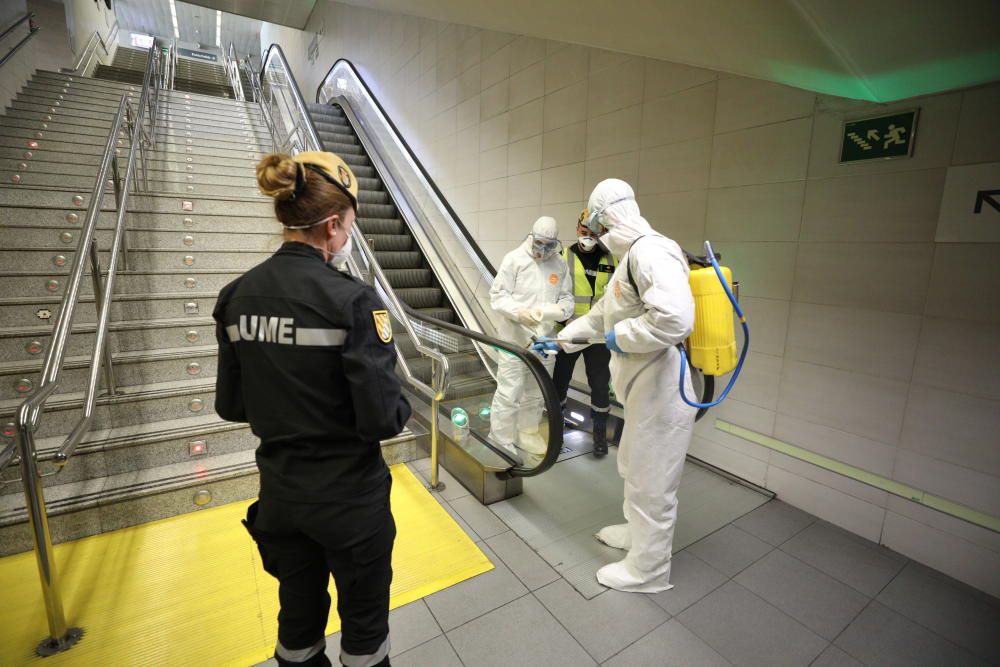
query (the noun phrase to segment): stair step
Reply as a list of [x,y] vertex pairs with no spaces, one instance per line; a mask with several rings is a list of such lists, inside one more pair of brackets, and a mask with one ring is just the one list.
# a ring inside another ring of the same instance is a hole
[[[217,292],[244,272],[236,269],[187,268],[179,270],[149,272],[123,271],[118,273],[115,283],[115,294],[137,294],[160,291],[172,292],[186,289],[188,285],[192,285],[192,289]],[[4,269],[0,273],[0,278],[5,286],[5,294],[11,297],[37,297],[62,296],[66,287],[66,274],[56,274],[51,271],[35,271],[15,272]],[[85,277],[81,287],[81,294],[88,295],[93,293],[92,283],[89,277]]]
[[[199,313],[205,314],[212,313],[219,291],[193,290],[186,292],[141,293],[137,294],[121,293],[115,295],[111,308],[111,321],[125,321],[148,320],[184,317],[189,304],[194,303]],[[55,321],[61,308],[61,296],[44,296],[24,297],[8,296],[0,300],[0,304],[4,317],[4,324],[9,327],[27,327]],[[75,313],[76,322],[93,324],[97,320],[95,299],[91,293],[82,296]]]
[[[212,267],[210,268],[244,271],[255,266],[269,257],[272,253],[268,251],[252,250],[215,250],[156,248],[129,248],[129,269],[135,271],[155,271],[171,269],[182,270],[186,267],[191,268]],[[0,264],[4,267],[3,271],[43,271],[52,266],[52,270],[66,272],[73,260],[75,249],[66,251],[62,254],[67,260],[63,267],[53,266],[53,248],[32,248],[28,247],[15,250],[0,249]],[[108,251],[102,250],[100,254],[102,268],[106,265]]]

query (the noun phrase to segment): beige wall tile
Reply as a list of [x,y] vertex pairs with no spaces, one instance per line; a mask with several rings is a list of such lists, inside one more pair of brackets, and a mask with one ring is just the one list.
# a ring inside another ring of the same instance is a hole
[[639,150],[640,140],[641,105],[634,105],[602,116],[590,118],[587,122],[586,155],[589,159]]
[[711,162],[712,140],[705,138],[646,149],[640,151],[640,167],[637,194],[650,194],[691,190],[707,189]]
[[714,71],[677,64],[650,58],[645,58],[645,76],[644,99],[648,101],[669,95],[690,88],[696,87],[715,80],[718,76]]
[[821,179],[812,179],[807,182],[801,233],[802,240],[815,241],[933,242],[935,236],[946,171],[939,169],[886,173],[874,178],[869,175]]
[[724,402],[712,408],[710,415],[696,422],[695,433],[704,438],[734,449],[740,450],[761,461],[769,461],[771,453],[770,449],[725,432],[717,428],[716,419],[726,421],[765,435],[773,435],[775,412],[734,399],[727,398]]
[[463,71],[457,78],[457,98],[460,103],[479,95],[481,88],[481,67],[477,64]]
[[799,245],[793,300],[799,302],[843,306],[899,313],[920,314],[927,294],[927,286],[934,247],[930,244],[891,244],[803,243]]
[[516,141],[536,135],[540,135],[543,131],[543,99],[537,99],[525,105],[510,110],[510,141]]
[[583,197],[584,162],[580,162],[572,164],[542,170],[541,193],[541,201],[542,205],[560,203],[579,202]]
[[[642,214],[655,230],[675,240],[697,239],[704,238],[704,226],[707,197],[707,190],[693,190],[683,192],[642,195],[639,199]],[[687,248],[690,252],[693,248]]]
[[800,476],[788,472],[772,464],[768,471],[767,484],[769,489],[776,492],[784,501],[865,538],[878,542],[885,513],[884,509]]
[[897,443],[902,425],[908,385],[903,382],[790,360],[786,360],[783,369],[778,412],[888,444]]
[[506,241],[507,232],[506,229],[506,210],[501,209],[488,211],[484,210],[479,213],[479,234],[476,239],[481,242],[486,241]]
[[500,178],[490,181],[480,181],[479,207],[481,211],[488,211],[504,209],[507,204],[507,178]]
[[780,469],[837,491],[875,506],[884,508],[887,504],[890,496],[885,492],[823,468],[782,453],[772,450],[770,460],[770,467]]
[[586,160],[585,173],[584,194],[587,199],[598,182],[607,178],[616,178],[626,181],[635,189],[638,183],[639,161],[639,151]]
[[994,516],[1000,516],[1000,495],[997,491],[997,481],[995,477],[977,470],[962,467],[904,449],[900,449],[896,459],[893,479],[947,499],[957,502]]
[[914,383],[911,388],[901,440],[901,447],[929,456],[1000,477],[1000,401],[984,399]]
[[585,157],[586,123],[582,122],[545,133],[543,137],[543,169],[583,161]]
[[484,61],[512,42],[514,36],[508,33],[489,30],[483,30],[481,34],[481,58]]
[[435,110],[439,113],[455,106],[458,102],[457,91],[457,80],[454,79],[439,88],[435,94]]
[[764,485],[766,481],[767,463],[754,458],[739,450],[730,448],[695,434],[692,438],[689,448],[689,454],[694,457],[725,470],[755,484]]
[[436,62],[436,70],[437,84],[439,87],[453,80],[459,74],[457,55],[456,51],[450,51]]
[[479,171],[481,180],[493,180],[507,175],[507,146],[503,145],[480,153]]
[[478,126],[480,119],[480,95],[475,96],[458,104],[456,109],[457,115],[457,130],[462,130],[471,127]]
[[482,151],[508,144],[509,114],[505,113],[481,122],[479,127],[480,131],[480,150]]
[[994,400],[1000,400],[1000,344],[1000,323],[987,323],[926,317],[923,321],[913,374],[914,382]]
[[786,358],[862,373],[866,373],[908,382],[911,378],[921,326],[921,316],[792,302],[785,353]]
[[479,183],[473,183],[446,191],[445,195],[457,213],[464,215],[470,212],[478,210],[479,206]]
[[538,206],[541,199],[541,171],[536,171],[509,177],[508,179],[507,204],[508,208],[532,206]]
[[645,102],[642,108],[642,146],[645,148],[710,136],[713,134],[713,120],[715,101],[715,84],[714,82]]
[[480,178],[480,153],[462,153],[456,155],[454,181],[456,185],[478,185]]
[[485,90],[509,78],[510,73],[509,69],[510,65],[510,45],[503,47],[488,57],[484,56],[481,65],[481,89]]
[[[891,477],[897,449],[894,445],[881,442],[788,415],[778,414],[775,421],[775,437],[781,440],[819,454],[882,476]],[[875,502],[873,498],[863,498]]]
[[814,109],[816,94],[812,92],[765,81],[740,77],[721,79],[718,83],[718,97],[715,116],[715,133],[721,133],[810,116]]
[[712,187],[724,187],[799,180],[805,179],[812,121],[806,118],[717,135],[713,146],[711,182]]
[[586,47],[570,45],[547,56],[545,60],[545,90],[546,94],[550,93],[584,79],[588,76],[589,66],[589,52]]
[[933,529],[954,537],[961,541],[979,545],[1000,554],[1000,534],[943,513],[906,499],[890,496],[887,505],[888,510],[919,522]]
[[536,99],[541,98],[544,94],[544,63],[536,63],[511,76],[510,81],[510,107],[516,107]]
[[480,129],[478,124],[461,130],[456,133],[456,152],[460,154],[473,155],[478,158]]
[[644,69],[643,59],[638,57],[625,60],[614,66],[595,71],[590,74],[587,104],[589,117],[599,117],[617,110],[640,104],[642,100]]
[[559,227],[559,238],[569,245],[575,242],[576,234],[576,226],[578,215],[584,204],[581,199],[576,201],[556,204],[546,204],[541,207],[540,214],[548,215],[556,219]]
[[480,97],[481,102],[480,111],[481,120],[486,120],[507,111],[509,107],[509,82],[506,80],[483,91]]
[[622,66],[635,57],[624,53],[602,49],[591,49],[590,62],[590,72],[593,73],[608,68],[613,68]]
[[747,356],[741,375],[730,394],[734,399],[769,410],[776,410],[778,405],[779,388],[783,358],[760,353],[752,353]]
[[792,294],[796,252],[796,244],[775,242],[765,243],[739,243],[733,242],[720,247],[713,246],[714,251],[723,253],[726,265],[730,267],[734,275],[740,282],[740,296],[747,296],[788,301]]
[[457,111],[456,107],[452,107],[435,116],[433,128],[433,141],[440,142],[450,137],[454,137],[457,131]]
[[1000,244],[954,244],[937,244],[934,249],[934,261],[926,307],[926,314],[938,317],[954,318],[996,323],[1000,321],[1000,299],[985,297],[1000,293]]
[[[788,325],[790,301],[746,296],[741,293],[739,299],[741,307],[746,315],[751,332],[750,352],[760,352],[781,357],[784,353]],[[723,258],[722,265],[728,265],[728,257],[723,245],[721,252]],[[742,346],[742,336],[737,333],[737,344]],[[738,283],[742,280],[741,276],[735,274],[734,278]],[[713,250],[720,253],[720,249],[713,246]],[[689,253],[696,249],[688,248]]]
[[587,108],[586,104],[589,81],[585,79],[573,85],[560,89],[545,96],[544,101],[544,130],[548,131],[586,120],[587,116]]
[[791,182],[718,189],[709,189],[706,234],[712,241],[793,241],[798,239],[805,189],[805,181]]
[[510,207],[507,211],[506,221],[507,241],[512,249],[524,241],[527,235],[531,230],[533,224],[541,214],[539,206],[537,205]]
[[[928,566],[945,572],[959,580],[995,596],[1000,596],[1000,557],[997,552],[963,540],[956,540],[953,535],[893,512],[887,512],[882,537],[883,544]],[[916,506],[915,502],[907,504]]]
[[511,74],[515,73],[544,60],[546,53],[545,40],[532,37],[523,36],[519,36],[512,42],[511,49]]
[[527,139],[510,143],[508,147],[508,154],[507,163],[508,175],[515,175],[541,169],[542,155],[542,135],[537,135]]
[[458,68],[460,73],[465,71],[472,66],[478,65],[481,61],[481,56],[482,38],[478,31],[475,34],[460,43],[457,50],[457,58]]
[[[911,101],[882,105],[824,97],[820,98],[815,116],[809,164],[809,178],[818,178],[913,170],[947,166],[951,159],[961,100],[961,93],[921,98],[918,103]],[[913,156],[907,159],[877,160],[840,164],[839,160],[843,136],[842,131],[844,121],[889,114],[897,111],[909,109],[920,106]]]
[[968,91],[962,94],[961,108],[952,162],[954,164],[968,164],[1000,161],[1000,134],[997,130],[997,120],[1000,116],[1000,83]]

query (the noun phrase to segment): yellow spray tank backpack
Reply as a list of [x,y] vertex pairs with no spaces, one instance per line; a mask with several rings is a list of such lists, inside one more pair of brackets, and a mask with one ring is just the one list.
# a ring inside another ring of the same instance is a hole
[[[745,318],[735,295],[731,269],[718,264],[719,257],[713,253],[710,243],[705,241],[706,257],[698,257],[684,252],[690,268],[689,282],[695,305],[695,322],[689,338],[678,347],[682,357],[680,384],[682,398],[687,404],[700,409],[695,419],[700,419],[707,410],[722,401],[728,394],[740,373],[749,346],[749,332]],[[704,389],[701,402],[691,402],[684,393],[684,377],[689,364],[704,375]],[[720,397],[713,401],[715,377],[730,373],[734,374]],[[733,316],[735,311],[744,330],[744,341],[742,350],[738,356]],[[632,274],[631,257],[625,266],[629,282],[638,295],[638,289]],[[632,242],[633,247],[644,236]]]

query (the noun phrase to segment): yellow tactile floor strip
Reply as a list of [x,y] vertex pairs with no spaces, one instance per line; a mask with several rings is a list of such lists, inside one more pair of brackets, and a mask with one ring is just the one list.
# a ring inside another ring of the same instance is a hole
[[[216,667],[224,665],[250,666],[271,656],[276,636],[277,582],[263,571],[256,549],[240,522],[248,500],[58,545],[56,550],[68,623],[84,628],[86,634],[80,644],[67,653],[43,659],[34,655],[34,648],[44,635],[46,624],[33,552],[0,559],[0,665],[101,666],[174,665]],[[493,565],[404,465],[393,466],[392,505],[398,532],[393,559],[392,608],[398,607],[491,569]],[[340,625],[334,601],[327,633],[337,632]],[[331,579],[330,596],[337,597]]]

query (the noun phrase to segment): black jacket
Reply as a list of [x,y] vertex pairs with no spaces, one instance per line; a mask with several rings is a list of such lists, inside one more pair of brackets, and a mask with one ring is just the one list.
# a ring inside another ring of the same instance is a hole
[[219,352],[215,411],[225,420],[247,422],[262,442],[255,453],[261,476],[261,495],[301,502],[344,500],[384,489],[388,470],[381,455],[379,441],[399,434],[412,412],[395,374],[396,354],[388,329],[376,327],[388,317],[374,289],[325,264],[321,252],[307,245],[289,241],[271,257],[222,289],[213,314],[216,321]]

